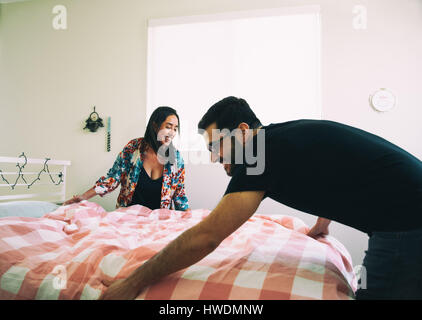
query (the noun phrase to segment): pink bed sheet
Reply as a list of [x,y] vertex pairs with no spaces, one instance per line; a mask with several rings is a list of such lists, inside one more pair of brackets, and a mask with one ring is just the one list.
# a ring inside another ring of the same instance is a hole
[[[62,207],[39,218],[15,217],[0,218],[0,299],[97,299],[106,288],[102,283],[103,279],[111,280],[125,278],[135,269],[159,251],[182,232],[200,222],[211,211],[203,209],[194,210],[190,213],[165,209],[153,210],[137,205],[108,212],[96,203],[84,201],[80,203]],[[169,276],[144,290],[137,298],[144,299],[353,299],[356,288],[356,278],[353,271],[351,258],[345,247],[333,237],[325,236],[316,240],[305,235],[308,228],[300,219],[291,216],[254,214],[244,225],[222,242],[216,250],[196,264]]]

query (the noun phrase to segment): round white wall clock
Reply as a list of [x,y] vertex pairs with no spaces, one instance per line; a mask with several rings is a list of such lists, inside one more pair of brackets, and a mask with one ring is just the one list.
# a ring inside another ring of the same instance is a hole
[[370,96],[370,103],[374,109],[378,111],[383,112],[387,111],[391,109],[395,106],[396,102],[396,98],[394,94],[390,91],[384,88],[380,88],[382,89],[377,90],[374,94]]

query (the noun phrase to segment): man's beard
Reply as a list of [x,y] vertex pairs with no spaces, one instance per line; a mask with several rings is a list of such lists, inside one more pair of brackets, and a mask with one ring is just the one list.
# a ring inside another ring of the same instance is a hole
[[245,158],[244,150],[243,146],[240,150],[242,150],[242,163],[239,164],[235,163],[236,157],[235,159],[236,145],[234,144],[239,143],[234,139],[236,138],[232,137],[231,146],[231,157],[230,162],[225,162],[225,161],[221,156],[220,159],[220,163],[222,163],[223,167],[226,172],[227,175],[231,177],[233,175],[237,168],[243,166]]
[[243,166],[243,164],[237,164],[234,163],[230,164],[225,164],[224,166],[224,170],[225,170],[227,175],[231,177],[232,177],[234,173],[235,173],[237,169]]
[[228,176],[232,176],[232,164],[223,164],[223,167],[226,172],[226,173]]

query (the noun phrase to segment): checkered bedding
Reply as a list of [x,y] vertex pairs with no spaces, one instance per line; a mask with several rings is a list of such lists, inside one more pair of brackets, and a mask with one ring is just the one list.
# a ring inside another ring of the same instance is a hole
[[[194,210],[190,213],[164,209],[153,210],[137,205],[108,212],[93,202],[84,201],[80,203],[61,207],[41,218],[19,217],[0,218],[0,299],[97,299],[106,288],[101,281],[124,278],[186,229],[196,224],[209,214],[209,210]],[[216,250],[193,266],[173,274],[144,290],[137,298],[142,299],[351,299],[357,286],[350,256],[344,246],[333,237],[327,236],[316,240],[305,235],[308,228],[300,219],[288,216],[269,216],[255,214],[234,233],[222,242]]]

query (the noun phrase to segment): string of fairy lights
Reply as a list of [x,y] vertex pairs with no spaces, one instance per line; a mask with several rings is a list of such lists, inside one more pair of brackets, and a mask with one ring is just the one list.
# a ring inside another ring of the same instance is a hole
[[46,157],[43,167],[39,172],[34,180],[30,183],[28,183],[24,176],[23,170],[27,164],[27,158],[23,151],[22,154],[18,157],[20,158],[24,157],[24,162],[21,166],[18,162],[16,165],[17,166],[19,170],[17,174],[19,174],[18,175],[14,183],[12,184],[4,177],[3,172],[0,168],[0,176],[3,181],[8,185],[10,186],[13,191],[16,186],[17,186],[19,180],[21,179],[27,187],[29,190],[36,182],[41,180],[41,176],[44,172],[45,173],[49,175],[50,179],[54,185],[58,185],[62,183],[64,181],[63,178],[63,173],[59,171],[58,176],[59,180],[56,182],[53,178],[52,174],[50,172],[48,165],[48,161],[52,159]]

